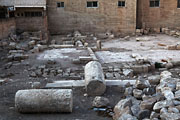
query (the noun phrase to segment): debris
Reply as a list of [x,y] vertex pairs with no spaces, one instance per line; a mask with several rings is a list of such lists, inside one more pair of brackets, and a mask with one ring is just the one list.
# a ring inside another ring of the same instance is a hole
[[131,114],[130,106],[131,107],[132,106],[132,102],[130,98],[128,98],[120,100],[115,106],[114,109],[114,114],[113,118],[116,120],[122,115],[125,113],[128,113],[126,114],[130,113]]
[[92,106],[95,107],[99,108],[106,107],[108,106],[110,102],[108,98],[97,96],[96,96],[93,101],[93,102]]

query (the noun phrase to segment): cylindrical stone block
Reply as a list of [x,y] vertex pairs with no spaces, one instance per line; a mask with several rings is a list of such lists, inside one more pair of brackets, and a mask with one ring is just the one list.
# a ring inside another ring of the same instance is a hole
[[104,74],[100,63],[96,61],[93,61],[89,62],[87,65],[86,63],[85,70],[85,78],[86,90],[88,95],[101,95],[105,92],[106,88],[106,83],[104,78]]
[[51,113],[56,112],[54,113],[65,112],[72,112],[73,106],[73,97],[72,90],[70,89],[36,89],[32,89],[30,90],[20,90],[16,93],[15,98],[15,106],[18,111],[22,113]]

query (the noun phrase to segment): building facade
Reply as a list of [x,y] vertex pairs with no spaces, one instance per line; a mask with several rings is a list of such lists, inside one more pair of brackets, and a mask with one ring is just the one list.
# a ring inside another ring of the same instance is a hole
[[137,7],[137,14],[138,12],[137,19],[137,27],[142,28],[146,27],[151,28],[162,28],[167,27],[173,29],[179,29],[180,25],[180,0],[138,0]]
[[[20,29],[24,31],[41,31],[47,33],[48,30],[52,35],[57,34],[67,34],[77,30],[83,33],[103,33],[109,31],[120,34],[125,34],[134,33],[136,29],[154,28],[162,28],[167,27],[171,29],[180,29],[180,0],[1,0],[0,3],[1,8],[3,9],[7,7],[8,11],[6,15],[9,18],[14,16],[15,22],[10,21],[15,25],[16,29]],[[0,12],[0,16],[3,16],[5,14]],[[13,6],[14,11],[11,10]],[[2,21],[0,24],[4,24]],[[11,24],[6,23],[10,26]]]
[[91,1],[83,0],[48,0],[47,5],[48,3],[48,12],[49,30],[51,34],[61,34],[68,33],[73,31],[78,30],[82,32],[91,32],[89,33],[104,32],[109,31],[123,33],[131,33],[135,31],[136,27],[136,0],[127,0],[123,1],[113,0],[89,0]]

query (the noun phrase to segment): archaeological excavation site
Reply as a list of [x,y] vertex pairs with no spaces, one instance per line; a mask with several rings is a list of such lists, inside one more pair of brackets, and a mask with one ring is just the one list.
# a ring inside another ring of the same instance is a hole
[[180,120],[180,0],[0,0],[0,120]]

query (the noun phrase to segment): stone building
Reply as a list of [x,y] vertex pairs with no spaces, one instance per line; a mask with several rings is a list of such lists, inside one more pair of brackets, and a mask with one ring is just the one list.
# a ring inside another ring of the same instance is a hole
[[24,31],[30,31],[34,32],[35,31],[39,31],[46,32],[47,30],[47,23],[46,6],[46,0],[15,0],[14,7],[15,11],[16,23],[16,29]]
[[180,25],[180,0],[138,0],[137,7],[137,11],[138,15],[137,16],[137,27],[141,28],[145,27],[152,28],[160,28],[167,27],[173,29],[179,29]]
[[48,0],[48,13],[49,29],[51,34],[66,33],[73,32],[71,31],[78,30],[82,32],[94,32],[92,33],[99,32],[104,32],[109,31],[121,33],[131,33],[135,31],[136,25],[136,0],[122,0],[124,1],[112,0],[63,0]]
[[[0,6],[13,7],[15,16],[15,21],[14,23],[17,30],[30,31],[41,31],[44,33],[48,33],[48,30],[52,35],[57,34],[65,34],[70,33],[77,30],[83,33],[103,33],[109,31],[120,34],[125,34],[134,33],[136,29],[155,28],[159,29],[162,28],[167,27],[171,29],[180,29],[180,0],[0,0]],[[2,21],[0,24],[1,35],[2,27]],[[13,14],[8,13],[7,16],[13,16]]]
[[[4,7],[4,8],[8,8],[7,10],[11,9],[9,8],[13,9],[13,14],[12,14],[8,11],[6,11],[5,16],[4,18],[0,18],[0,39],[6,37],[7,37],[11,30],[12,25],[16,30],[17,31],[21,31],[36,32],[41,31],[44,38],[45,39],[47,38],[48,28],[48,24],[46,10],[46,0],[0,0],[0,5]],[[2,15],[3,17],[3,14]]]
[[0,39],[3,38],[9,37],[8,36],[9,34],[13,32],[15,32],[16,27],[15,22],[14,15],[14,11],[13,7],[14,5],[14,1],[0,0]]

